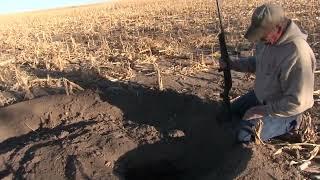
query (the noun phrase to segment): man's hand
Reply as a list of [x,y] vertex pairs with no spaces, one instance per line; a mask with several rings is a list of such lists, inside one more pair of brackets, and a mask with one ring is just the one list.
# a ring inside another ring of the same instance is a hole
[[[227,68],[227,64],[226,63],[223,59],[219,58],[219,69],[223,70]],[[239,58],[232,56],[228,57],[230,58],[230,69],[234,68],[233,67],[233,62]]]
[[219,69],[223,70],[227,68],[227,65],[225,61],[220,58],[219,59]]
[[245,115],[243,116],[243,120],[250,120],[257,119],[267,116],[267,114],[265,106],[256,106],[254,107],[253,107],[246,111]]

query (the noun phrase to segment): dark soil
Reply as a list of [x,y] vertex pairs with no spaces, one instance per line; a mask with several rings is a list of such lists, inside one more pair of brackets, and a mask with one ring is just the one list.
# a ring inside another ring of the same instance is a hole
[[[275,149],[270,145],[244,145],[235,143],[235,138],[225,123],[221,123],[222,116],[221,112],[222,106],[217,93],[221,90],[219,86],[221,75],[206,73],[200,73],[192,77],[164,76],[164,84],[167,90],[163,91],[157,91],[155,77],[138,76],[129,83],[111,82],[96,76],[94,72],[69,71],[64,73],[58,72],[48,72],[30,69],[31,72],[40,77],[49,74],[54,77],[66,77],[86,88],[92,90],[73,95],[63,95],[56,94],[14,104],[0,109],[0,178],[15,179],[163,179],[261,179],[301,179],[299,172],[293,167],[289,167],[288,162],[285,156],[271,157]],[[235,74],[235,89],[231,92],[234,97],[248,90],[251,82],[242,80],[243,76]],[[44,90],[51,92],[47,86]]]

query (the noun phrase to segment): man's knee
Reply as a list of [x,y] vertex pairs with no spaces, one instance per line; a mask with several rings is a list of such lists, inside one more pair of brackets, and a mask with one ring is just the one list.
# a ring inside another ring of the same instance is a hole
[[241,96],[234,100],[231,104],[231,109],[232,113],[241,117],[245,114],[246,111],[252,107],[259,105],[261,105],[260,104],[254,92],[255,91],[249,91],[249,92]]

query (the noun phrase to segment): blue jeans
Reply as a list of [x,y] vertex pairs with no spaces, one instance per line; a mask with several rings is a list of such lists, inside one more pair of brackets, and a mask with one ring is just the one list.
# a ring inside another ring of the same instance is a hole
[[[248,130],[257,125],[258,119],[252,120],[241,120],[246,111],[252,107],[257,106],[261,104],[256,97],[254,91],[249,91],[248,93],[242,96],[237,99],[231,104],[231,108],[232,112],[234,118],[238,119],[239,125],[237,129],[237,137],[238,141],[243,142],[247,142],[252,140],[253,134]],[[263,127],[260,136],[263,141],[265,141],[277,136],[285,134],[292,130],[297,124],[297,116],[287,117],[275,117],[267,116],[261,119],[263,122]]]

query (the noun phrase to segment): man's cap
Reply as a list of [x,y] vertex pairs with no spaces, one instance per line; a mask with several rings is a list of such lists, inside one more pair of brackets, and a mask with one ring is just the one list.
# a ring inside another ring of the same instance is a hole
[[285,17],[285,14],[283,9],[281,6],[273,4],[263,4],[255,9],[252,15],[251,22],[251,24],[246,33],[244,37],[250,41],[254,42],[259,40],[269,31],[277,25],[282,22]]

